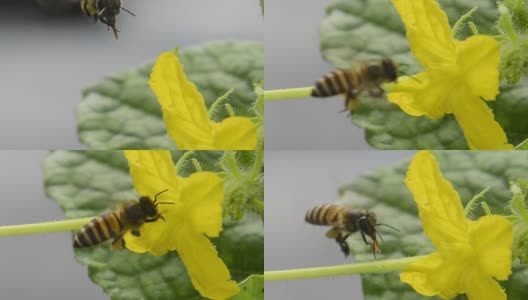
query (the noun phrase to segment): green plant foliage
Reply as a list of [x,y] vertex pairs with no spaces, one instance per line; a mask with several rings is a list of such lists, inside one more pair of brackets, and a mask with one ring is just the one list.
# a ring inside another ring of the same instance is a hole
[[[121,151],[54,151],[46,159],[44,165],[46,194],[64,210],[67,217],[74,218],[94,216],[113,209],[118,203],[127,199],[137,199],[129,173],[128,164]],[[157,299],[202,299],[191,284],[185,268],[176,253],[156,257],[149,254],[137,254],[126,250],[115,252],[110,251],[107,243],[91,249],[76,250],[75,255],[78,261],[88,266],[90,278],[97,284],[113,299]],[[263,274],[263,226],[261,218],[257,215],[247,213],[240,222],[225,222],[220,238],[213,239],[220,256],[229,268],[233,279],[239,282],[254,274]],[[221,172],[218,161],[222,155],[222,151],[196,151],[193,157],[201,162],[203,170]],[[186,176],[195,171],[192,163],[187,163],[183,168],[182,174]],[[172,151],[174,162],[182,155],[183,151]]]
[[[400,64],[408,64],[400,68],[408,74],[420,73],[421,68],[410,52],[403,24],[390,0],[342,0],[326,8],[326,16],[321,25],[321,49],[323,58],[338,68],[347,68],[355,66],[360,61],[390,57]],[[454,118],[450,116],[436,120],[432,120],[425,117],[415,117],[407,115],[396,106],[385,99],[362,97],[360,108],[352,115],[352,120],[356,125],[365,129],[366,141],[372,146],[379,149],[467,149],[468,147],[460,129]],[[528,112],[528,104],[524,100],[528,95],[526,79],[514,86],[503,86],[494,106],[497,121],[503,126],[510,142],[516,145],[528,137],[528,129],[525,116]],[[440,5],[446,12],[452,25],[460,17],[477,5],[478,9],[470,18],[478,27],[479,32],[485,34],[498,34],[493,29],[497,20],[496,2],[489,0],[464,1],[448,0],[439,0]],[[470,34],[469,26],[463,26],[457,36],[462,39]]]
[[[137,68],[109,76],[83,91],[83,98],[77,108],[78,129],[80,140],[91,149],[176,149],[176,145],[167,135],[160,107],[148,84],[153,62]],[[250,117],[255,115],[252,109],[256,97],[253,91],[253,84],[263,80],[263,44],[256,42],[244,42],[222,41],[181,49],[179,55],[189,79],[195,83],[202,94],[208,107],[219,97],[232,88],[236,89],[227,101],[234,109],[237,115]],[[228,116],[226,110],[222,109],[215,114],[216,120],[222,120]]]
[[235,300],[264,300],[264,280],[262,275],[252,275],[240,283],[241,287],[241,293],[230,299]]
[[[428,254],[434,251],[433,245],[422,231],[416,205],[404,182],[409,161],[405,161],[388,168],[365,175],[351,183],[340,187],[339,192],[340,196],[339,205],[365,207],[376,213],[380,223],[385,223],[398,228],[400,232],[381,226],[379,231],[383,237],[381,244],[382,254],[377,255],[377,259],[389,259]],[[528,176],[528,152],[522,151],[440,151],[434,152],[444,175],[453,185],[460,195],[464,205],[476,195],[489,186],[490,188],[481,201],[488,203],[493,214],[507,214],[511,212],[506,208],[512,196],[508,186],[511,180]],[[397,272],[381,275],[374,274],[362,276],[363,288],[367,300],[424,299],[431,299],[419,295],[407,285],[400,282]],[[523,285],[528,279],[528,268],[516,266],[510,280],[502,283],[511,299],[528,299],[528,291]],[[374,259],[370,247],[364,244],[359,235],[354,235],[347,241],[356,261],[368,261]],[[485,214],[480,205],[476,205],[470,213],[470,219],[476,219]]]

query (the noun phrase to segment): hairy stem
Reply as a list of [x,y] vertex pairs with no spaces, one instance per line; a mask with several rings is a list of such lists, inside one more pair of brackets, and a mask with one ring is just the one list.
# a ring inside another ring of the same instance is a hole
[[264,101],[268,101],[283,100],[294,98],[303,98],[310,97],[313,88],[311,87],[304,87],[300,88],[281,89],[277,90],[268,90],[263,92],[264,97]]
[[0,226],[0,236],[12,236],[19,235],[40,234],[54,232],[58,232],[76,230],[80,229],[84,225],[90,221],[94,217],[87,217],[89,218],[84,218],[65,220],[39,223],[29,224],[14,225],[8,226]]
[[368,262],[334,266],[311,268],[274,271],[268,271],[264,272],[264,278],[266,281],[285,280],[303,279],[312,278],[349,275],[351,274],[374,273],[383,273],[401,270],[409,264],[424,257],[422,256],[412,257]]

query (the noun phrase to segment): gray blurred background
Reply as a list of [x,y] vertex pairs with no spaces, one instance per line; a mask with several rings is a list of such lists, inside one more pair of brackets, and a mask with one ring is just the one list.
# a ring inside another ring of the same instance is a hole
[[[263,40],[263,21],[258,0],[200,0],[186,1],[164,0],[123,0],[123,5],[138,16],[134,17],[122,11],[117,20],[117,26],[121,30],[118,42],[102,23],[95,24],[80,12],[79,0],[37,0],[43,3],[54,2],[48,9],[44,10],[36,4],[36,0],[0,0],[0,134],[0,149],[77,149],[84,148],[77,139],[76,130],[75,110],[83,88],[96,82],[105,75],[131,68],[153,59],[162,52],[170,49],[222,39]],[[68,2],[75,2],[69,9],[54,11],[57,7],[55,2]]]
[[[304,218],[305,212],[313,206],[333,202],[338,199],[337,190],[339,185],[350,182],[360,176],[381,167],[387,167],[402,159],[409,159],[414,155],[413,151],[289,151],[267,150],[265,161],[265,271],[337,265],[354,262],[352,258],[345,260],[336,242],[325,237],[325,233],[329,228],[325,226],[316,226],[305,223]],[[312,300],[331,299],[363,299],[360,279],[358,275],[345,276],[298,280],[265,282],[265,294],[267,299]]]
[[[335,67],[323,61],[319,48],[319,26],[325,12],[325,7],[337,0],[304,1],[298,0],[266,0],[266,24],[264,36],[265,44],[265,89],[271,89],[290,88],[311,86],[320,77]],[[328,98],[312,98],[270,102],[265,104],[266,118],[265,127],[266,149],[370,149],[364,138],[363,130],[353,125],[346,113],[339,113],[344,107],[344,98],[339,96]]]
[[[79,264],[74,260],[71,236],[69,232],[18,236],[12,237],[0,237],[0,299],[15,300],[47,299],[66,300],[74,299],[79,300],[85,300],[108,299],[101,289],[90,281],[86,267]],[[43,185],[42,163],[48,151],[10,151],[2,150],[0,154],[0,186],[2,193],[2,208],[0,212],[0,226],[61,220],[65,218],[63,213],[54,202],[46,198]]]

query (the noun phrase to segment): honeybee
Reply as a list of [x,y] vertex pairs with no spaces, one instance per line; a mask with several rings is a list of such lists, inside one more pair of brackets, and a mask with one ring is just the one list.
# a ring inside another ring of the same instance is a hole
[[318,80],[316,82],[312,92],[311,96],[316,97],[326,97],[341,94],[345,94],[345,110],[352,112],[358,107],[360,101],[355,97],[367,89],[370,96],[377,97],[381,97],[385,91],[381,88],[381,84],[387,82],[396,82],[398,75],[398,68],[392,59],[383,59],[383,61],[369,62],[359,65],[357,69],[338,69],[328,73]]
[[119,250],[123,248],[124,244],[123,235],[129,230],[134,236],[140,236],[140,227],[145,223],[157,221],[160,218],[165,220],[163,216],[158,212],[157,207],[160,204],[174,204],[170,202],[157,202],[157,197],[168,190],[164,190],[156,194],[153,202],[148,196],[143,196],[138,200],[132,200],[122,203],[116,212],[107,212],[91,220],[89,223],[85,224],[75,236],[73,246],[75,248],[82,248],[91,247],[99,244],[112,238],[114,239],[110,247],[113,250]]
[[100,21],[110,27],[113,31],[116,39],[118,39],[118,33],[119,31],[116,27],[116,17],[120,12],[121,8],[122,9],[132,15],[135,16],[132,12],[121,6],[121,0],[82,0],[80,2],[83,13],[90,17],[92,17],[95,22]]
[[369,212],[365,209],[353,208],[348,208],[331,204],[326,204],[311,208],[306,212],[305,221],[311,224],[320,225],[328,225],[333,227],[325,233],[328,238],[335,239],[346,257],[350,255],[350,250],[346,240],[352,233],[359,231],[365,244],[370,245],[374,256],[381,251],[376,235],[381,236],[376,230],[376,226],[381,225],[389,226],[396,230],[394,227],[384,224],[377,223],[377,217],[375,213]]

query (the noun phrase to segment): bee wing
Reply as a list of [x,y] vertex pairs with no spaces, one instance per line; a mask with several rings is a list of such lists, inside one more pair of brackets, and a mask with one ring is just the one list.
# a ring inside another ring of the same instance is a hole
[[335,239],[339,235],[341,230],[339,228],[335,227],[334,227],[325,233],[325,236],[331,239]]

